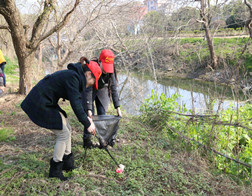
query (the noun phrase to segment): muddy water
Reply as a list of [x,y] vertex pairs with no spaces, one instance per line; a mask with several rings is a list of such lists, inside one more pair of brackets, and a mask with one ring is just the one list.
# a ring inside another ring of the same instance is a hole
[[[122,108],[126,110],[129,114],[139,114],[140,105],[145,101],[143,100],[151,95],[152,90],[158,94],[164,93],[167,97],[177,93],[182,96],[176,101],[182,106],[185,104],[188,109],[192,109],[194,107],[198,113],[203,113],[207,111],[216,111],[220,105],[220,109],[225,109],[231,105],[229,104],[236,104],[237,97],[234,91],[230,87],[219,85],[213,83],[191,80],[190,79],[172,78],[159,80],[156,82],[150,77],[146,77],[146,75],[140,74],[118,74],[119,86],[118,88],[120,96]],[[239,98],[238,105],[246,98],[240,93]]]

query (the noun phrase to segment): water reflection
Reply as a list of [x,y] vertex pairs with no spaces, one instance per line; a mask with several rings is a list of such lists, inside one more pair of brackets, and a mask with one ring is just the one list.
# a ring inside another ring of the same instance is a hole
[[[141,74],[140,75],[134,74],[135,75],[129,74],[118,74],[119,86],[119,91],[121,100],[122,108],[126,110],[129,114],[139,114],[139,109],[145,98],[149,97],[153,89],[159,96],[162,93],[166,94],[167,97],[173,95],[171,94],[177,93],[182,96],[176,101],[182,106],[185,104],[188,109],[195,107],[198,113],[202,113],[206,111],[217,111],[220,102],[221,109],[226,109],[231,103],[235,105],[234,97],[234,93],[231,88],[226,86],[216,85],[212,83],[202,82],[187,79],[171,78],[172,79],[159,80],[157,83],[149,78]],[[242,96],[239,97],[242,98]]]

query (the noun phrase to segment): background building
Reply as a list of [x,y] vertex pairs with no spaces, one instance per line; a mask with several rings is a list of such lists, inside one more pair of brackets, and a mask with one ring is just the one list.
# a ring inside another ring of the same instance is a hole
[[150,11],[158,11],[163,12],[163,13],[168,15],[172,13],[174,10],[174,5],[172,0],[144,0],[144,4],[147,8],[148,13]]
[[157,11],[158,9],[158,0],[144,0],[144,5],[148,7],[147,8],[148,12],[153,10]]

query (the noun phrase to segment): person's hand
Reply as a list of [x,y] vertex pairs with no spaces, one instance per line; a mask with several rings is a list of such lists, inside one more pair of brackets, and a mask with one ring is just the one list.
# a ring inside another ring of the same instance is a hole
[[122,116],[121,112],[120,107],[117,107],[117,112],[118,116],[122,117],[120,116]]
[[89,120],[91,124],[87,129],[89,133],[92,133],[90,134],[95,135],[96,131],[95,130],[95,126],[92,119],[88,117]]
[[88,117],[92,118],[92,111],[90,110],[88,110]]

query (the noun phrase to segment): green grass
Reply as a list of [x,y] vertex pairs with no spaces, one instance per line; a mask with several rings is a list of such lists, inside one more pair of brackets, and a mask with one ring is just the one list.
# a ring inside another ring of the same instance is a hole
[[[17,194],[18,192],[28,195],[35,195],[41,193],[52,195],[60,194],[61,195],[89,194],[116,195],[140,195],[144,193],[150,195],[164,195],[171,194],[174,189],[174,194],[178,191],[186,195],[203,192],[211,194],[213,191],[206,182],[201,182],[203,175],[200,173],[193,175],[187,175],[182,163],[176,160],[173,167],[172,150],[164,150],[164,146],[168,147],[167,141],[160,136],[154,139],[152,131],[143,128],[139,129],[140,124],[133,120],[134,124],[128,120],[123,122],[119,132],[118,138],[126,137],[129,143],[125,145],[117,145],[111,151],[119,163],[125,164],[126,168],[124,174],[115,174],[116,166],[104,150],[98,149],[88,150],[87,157],[83,163],[84,150],[81,146],[76,144],[82,139],[79,134],[73,139],[73,150],[78,168],[70,173],[65,173],[65,175],[72,178],[67,183],[63,183],[56,179],[48,179],[49,155],[53,153],[52,148],[45,148],[39,152],[35,150],[29,153],[23,153],[19,155],[10,157],[5,157],[0,163],[2,175],[1,174],[0,195],[6,195],[9,193]],[[72,192],[77,189],[79,192]],[[163,142],[158,144],[159,140]]]
[[17,62],[14,62],[7,57],[5,57],[6,61],[5,70],[4,69],[5,73],[5,74],[9,75],[14,74],[16,73],[16,69],[18,69],[18,65]]
[[251,72],[252,72],[252,55],[250,54],[246,54],[245,56],[245,60],[244,65],[247,70]]
[[9,85],[10,84],[18,84],[19,80],[19,72],[18,63],[16,62],[14,62],[7,57],[5,57],[6,61],[5,70],[4,70],[6,77],[6,83],[8,87]]
[[14,135],[13,137],[14,130],[11,128],[1,128],[0,131],[0,142],[2,141],[9,142],[7,141],[12,141],[16,139]]
[[198,43],[196,44],[202,43],[206,43],[206,41],[205,41],[201,38],[183,38],[179,40],[181,41],[180,42],[181,44],[192,43]]
[[[0,195],[88,195],[200,195],[203,193],[209,195],[215,195],[219,193],[218,188],[223,188],[222,183],[214,180],[214,176],[209,177],[209,173],[199,168],[204,166],[193,161],[199,158],[193,154],[189,153],[186,157],[179,142],[172,139],[172,135],[165,131],[159,130],[154,130],[145,124],[142,123],[140,117],[125,117],[121,120],[117,138],[120,140],[116,144],[110,151],[119,164],[125,164],[125,172],[119,175],[115,171],[117,167],[106,152],[101,149],[92,149],[87,151],[86,159],[84,161],[84,150],[82,146],[82,130],[76,122],[74,115],[68,106],[63,106],[71,117],[70,122],[73,128],[76,132],[72,135],[72,148],[75,158],[75,164],[78,168],[68,173],[63,172],[65,176],[70,177],[69,181],[63,182],[57,179],[48,178],[49,166],[49,161],[53,153],[54,137],[49,134],[41,136],[40,142],[31,144],[37,147],[35,148],[27,146],[28,150],[27,153],[23,145],[16,145],[14,154],[7,153],[0,161],[0,171],[1,175],[0,184]],[[232,185],[237,192],[237,186],[232,184],[225,185],[226,188]],[[22,144],[21,137],[17,142]],[[8,144],[12,145],[11,140]],[[223,176],[218,178],[223,179]],[[30,137],[28,135],[23,137]]]
[[[238,61],[242,60],[245,67],[248,71],[252,71],[251,63],[252,61],[252,55],[248,51],[252,49],[251,48],[250,44],[242,57],[241,53],[249,38],[214,38],[213,41],[214,43],[214,47],[216,54],[219,58],[226,59],[227,63],[231,66],[236,65]],[[199,55],[201,60],[201,61],[209,59],[210,57],[207,41],[202,39],[203,38],[186,38],[180,40],[181,47],[180,54],[179,58],[183,61],[188,64],[191,64],[199,62]],[[183,45],[187,45],[185,44],[190,45],[186,48],[183,48]]]

